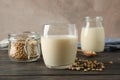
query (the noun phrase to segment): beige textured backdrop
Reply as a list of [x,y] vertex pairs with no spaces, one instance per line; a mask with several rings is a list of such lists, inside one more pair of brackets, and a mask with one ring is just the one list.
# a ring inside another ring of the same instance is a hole
[[120,0],[0,0],[0,40],[6,37],[8,33],[12,32],[31,31],[35,31],[40,32],[43,25],[44,24],[54,22],[62,22],[75,23],[77,26],[79,30],[79,34],[82,26],[83,20],[84,17],[87,16],[98,16],[96,15],[103,16],[104,18],[104,24],[106,35],[106,37],[115,37],[120,38]]

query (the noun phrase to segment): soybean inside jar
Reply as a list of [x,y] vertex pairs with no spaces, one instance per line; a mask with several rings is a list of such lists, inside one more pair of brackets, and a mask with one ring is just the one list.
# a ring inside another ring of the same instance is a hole
[[9,53],[9,57],[12,61],[23,62],[30,62],[38,60],[40,57],[40,40],[39,33],[35,32],[23,32],[19,33],[12,33],[8,35],[9,41],[9,49],[8,53],[9,51],[8,55]]

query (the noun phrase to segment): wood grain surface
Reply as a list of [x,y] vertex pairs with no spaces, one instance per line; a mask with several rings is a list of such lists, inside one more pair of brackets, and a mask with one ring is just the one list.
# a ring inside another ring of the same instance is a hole
[[[55,79],[62,80],[60,79],[67,80],[65,79],[74,80],[78,79],[87,80],[112,80],[112,79],[116,80],[120,80],[120,51],[112,52],[111,52],[97,53],[99,54],[95,57],[89,58],[79,55],[81,54],[76,55],[82,59],[86,59],[95,60],[103,61],[105,63],[106,67],[106,69],[102,72],[94,72],[90,71],[88,72],[80,71],[76,71],[66,70],[68,69],[63,70],[49,69],[45,67],[43,59],[41,58],[37,61],[36,62],[26,63],[22,63],[10,61],[10,59],[8,57],[8,51],[4,50],[0,50],[0,80],[4,79],[5,80],[11,79],[14,80],[19,80],[21,79],[26,80],[30,79],[29,80],[35,79],[33,80],[46,80],[44,79],[51,80]],[[108,64],[109,61],[113,61],[113,64]]]

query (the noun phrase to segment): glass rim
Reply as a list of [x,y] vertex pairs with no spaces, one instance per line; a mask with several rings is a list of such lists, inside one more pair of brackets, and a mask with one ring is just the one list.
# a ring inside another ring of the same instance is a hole
[[86,16],[85,19],[87,21],[95,21],[93,20],[98,21],[103,21],[103,17],[101,16],[97,16],[93,17],[89,16]]
[[32,35],[39,35],[39,32],[33,32],[29,31],[26,31],[22,32],[11,32],[7,35],[9,36],[13,36],[14,37],[18,35],[25,35],[23,34]]
[[77,25],[74,23],[46,23],[48,24],[44,24],[44,26],[47,25]]
[[[44,26],[42,26],[41,36],[47,36],[50,35],[48,36],[53,35],[71,35],[78,36],[77,28],[76,24],[70,23],[52,23],[48,24],[44,24]],[[52,27],[53,29],[57,29],[59,31],[57,32],[58,31],[54,32],[55,31],[52,32],[48,30],[50,30],[50,26],[52,31]],[[66,31],[67,31],[67,33],[63,31],[64,32],[59,32],[63,29]],[[73,30],[73,32],[69,31],[72,30]],[[62,25],[63,25],[63,26],[62,27]],[[64,29],[64,28],[65,28],[66,29]],[[61,29],[61,30],[60,31],[60,29]]]

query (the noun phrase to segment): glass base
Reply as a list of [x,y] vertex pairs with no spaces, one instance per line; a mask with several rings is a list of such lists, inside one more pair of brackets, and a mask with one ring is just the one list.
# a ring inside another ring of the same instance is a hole
[[46,65],[47,68],[54,69],[65,69],[70,68],[68,67],[72,64],[68,65],[60,66],[52,66]]
[[36,61],[41,57],[39,56],[35,57],[37,58],[25,59],[16,59],[9,57],[11,61],[20,62],[32,62]]

